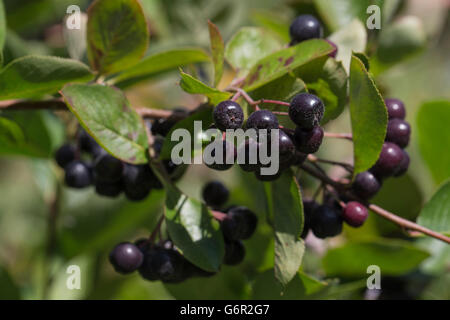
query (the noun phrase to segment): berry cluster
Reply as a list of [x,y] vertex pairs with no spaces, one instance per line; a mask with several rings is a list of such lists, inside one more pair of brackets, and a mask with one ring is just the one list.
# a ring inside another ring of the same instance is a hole
[[[298,127],[294,130],[280,127],[276,115],[268,110],[255,110],[248,118],[244,125],[244,113],[240,105],[236,102],[228,100],[218,104],[214,110],[213,115],[216,127],[222,131],[239,129],[244,127],[245,130],[255,130],[257,139],[247,139],[237,148],[231,143],[226,140],[212,142],[213,145],[219,142],[219,146],[223,146],[223,161],[206,165],[210,168],[221,171],[230,169],[236,161],[238,154],[245,154],[245,161],[238,161],[241,169],[247,172],[254,172],[258,179],[264,181],[271,181],[276,179],[280,176],[282,171],[292,166],[302,164],[308,155],[318,151],[322,143],[324,132],[320,125],[325,109],[323,102],[317,96],[307,93],[300,93],[293,98],[289,106],[289,117]],[[280,165],[280,171],[274,175],[261,175],[259,169],[266,165],[259,158],[262,143],[267,143],[270,149],[270,139],[266,140],[261,139],[258,135],[259,130],[267,130],[268,135],[272,129],[279,129],[278,154]],[[252,154],[256,156],[251,160]]]
[[410,161],[409,154],[403,149],[409,145],[411,129],[409,124],[405,121],[406,111],[403,102],[397,99],[386,99],[385,101],[388,112],[389,120],[387,130],[386,141],[384,144],[378,160],[374,166],[370,169],[357,175],[353,184],[353,190],[356,195],[363,200],[368,200],[377,194],[381,187],[384,179],[393,176],[398,177],[406,173],[409,167]]
[[[77,135],[76,143],[69,143],[65,144],[58,149],[55,154],[55,159],[57,163],[65,172],[65,182],[68,187],[79,189],[86,188],[93,185],[98,195],[113,198],[117,197],[123,193],[131,201],[141,201],[146,198],[152,190],[162,189],[163,185],[152,170],[149,165],[134,165],[126,163],[114,157],[108,153],[84,130],[80,128]],[[147,122],[147,124],[155,136],[154,150],[158,155],[161,151],[165,136],[176,123],[188,114],[184,111],[176,110],[173,115],[167,119],[160,119],[153,122]],[[167,172],[174,181],[180,178],[184,172],[184,167],[175,165],[171,160],[162,162]]]
[[[140,239],[133,243],[125,242],[116,245],[110,253],[109,260],[116,272],[123,274],[127,274],[138,271],[142,278],[151,281],[161,281],[165,283],[178,283],[193,277],[207,277],[212,276],[216,273],[205,271],[188,261],[170,239],[154,244],[151,237],[147,239]],[[219,219],[225,242],[225,252],[223,264],[228,265],[236,265],[242,262],[245,256],[245,248],[241,240],[246,240],[252,236],[257,226],[257,218],[255,214],[245,207],[231,206],[225,213],[215,212],[215,218]],[[205,203],[215,209],[222,207],[228,201],[229,191],[223,184],[216,180],[205,185],[202,195]]]

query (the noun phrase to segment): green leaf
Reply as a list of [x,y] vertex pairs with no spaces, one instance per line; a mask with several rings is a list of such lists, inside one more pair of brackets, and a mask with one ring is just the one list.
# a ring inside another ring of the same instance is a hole
[[280,179],[270,184],[270,191],[267,197],[271,199],[269,202],[269,207],[270,213],[274,220],[275,242],[275,259],[274,270],[276,279],[281,283],[283,287],[289,283],[297,273],[300,267],[305,249],[304,242],[300,237],[303,227],[304,222],[303,213],[303,208],[299,186],[295,178],[291,172],[285,172]]
[[365,53],[359,52],[353,52],[353,55],[362,61],[367,71],[371,70],[370,69],[370,62],[369,58]]
[[450,181],[446,181],[433,196],[431,200],[425,205],[420,214],[418,219],[418,223],[423,226],[428,228],[434,231],[445,233],[450,235]]
[[449,127],[442,124],[450,123],[450,101],[433,101],[423,104],[420,108],[417,114],[417,128],[420,152],[428,167],[436,184],[440,184],[450,177],[450,151],[450,131]]
[[148,56],[132,67],[119,74],[114,80],[120,87],[131,82],[134,82],[148,78],[152,76],[190,64],[209,61],[212,59],[203,50],[194,48],[183,48],[179,49],[175,49],[162,52]]
[[386,106],[373,80],[366,70],[362,62],[358,58],[353,57],[351,62],[350,73],[350,108],[354,147],[354,176],[361,172],[366,171],[374,165],[378,158],[385,140],[388,119]]
[[217,26],[210,21],[208,21],[208,25],[209,29],[210,39],[212,55],[214,66],[214,86],[218,85],[223,75],[224,67],[224,57],[225,47],[223,39]]
[[391,275],[400,275],[411,271],[418,267],[420,263],[428,257],[430,253],[418,248],[407,242],[395,240],[384,241],[376,240],[378,241],[357,242],[353,242],[337,248],[329,249],[323,260],[323,266],[328,276],[355,277],[367,276],[367,267],[374,265],[378,266],[384,276]]
[[228,62],[237,70],[241,71],[251,69],[258,61],[281,48],[280,42],[270,34],[260,28],[254,27],[244,27],[239,30],[230,40],[227,44],[225,51],[225,56]]
[[219,224],[213,218],[208,208],[203,204],[198,201],[184,195],[172,186],[167,192],[165,215],[167,227],[171,238],[176,246],[182,251],[184,256],[192,263],[207,271],[214,272],[218,271],[223,259],[224,253],[224,248],[223,237],[220,231]]
[[64,135],[64,129],[59,119],[53,113],[46,111],[9,111],[6,118],[1,118],[0,131],[0,155],[19,155],[43,158],[52,157],[53,151],[63,143]]
[[[3,0],[0,0],[0,56],[3,49],[5,43],[6,35],[7,24],[6,26],[6,17],[4,7]],[[1,65],[1,60],[3,59],[0,59],[0,67]]]
[[329,28],[333,31],[345,26],[357,17],[361,21],[365,22],[369,16],[366,12],[368,7],[373,4],[377,5],[381,8],[384,0],[332,0],[334,1],[326,0],[313,0],[317,9]]
[[392,24],[382,29],[379,40],[379,46],[377,50],[377,62],[387,65],[392,65],[416,54],[424,48],[426,44],[426,35],[422,21],[418,18],[414,16],[406,16],[396,21]]
[[87,66],[75,60],[43,56],[26,56],[13,61],[0,71],[0,100],[30,98],[45,94],[53,94],[62,88],[65,84],[75,82],[85,82],[93,79],[93,75]]
[[80,84],[66,85],[61,92],[69,108],[77,117],[82,125],[94,138],[103,148],[116,157],[124,161],[134,164],[142,164],[148,162],[147,152],[148,144],[148,140],[143,122],[139,115],[131,108],[128,101],[122,91],[118,89],[98,84],[90,85]]
[[148,46],[149,38],[148,29],[145,16],[141,7],[137,0],[98,0],[92,4],[88,11],[87,39],[88,47],[88,55],[90,63],[93,69],[103,74],[109,74],[118,72],[126,69],[138,63],[145,53]]
[[[0,290],[0,300],[17,300],[21,298],[19,287],[14,283],[13,279],[9,274],[4,268],[0,266],[0,286],[3,290]],[[0,2],[0,7],[1,5],[1,0]]]
[[[196,135],[194,124],[195,121],[201,121],[201,130],[206,131],[210,126],[213,122],[212,114],[213,112],[212,106],[209,105],[197,111],[185,119],[177,123],[170,131],[167,136],[167,137],[171,137],[174,131],[180,129],[184,129],[188,131],[191,138],[191,153],[193,158],[195,155],[194,145],[202,145],[203,140],[203,136],[200,131]],[[167,138],[164,142],[160,157],[163,159],[171,159],[171,155],[172,149],[181,141],[172,141],[171,139]]]
[[320,97],[326,106],[322,124],[324,124],[331,120],[336,119],[344,110],[347,103],[348,81],[348,77],[342,63],[330,58],[327,61],[323,67],[321,73],[315,73],[312,78],[305,76],[302,77],[306,83],[309,92],[311,92]]
[[337,45],[338,49],[336,57],[336,61],[341,61],[347,73],[349,73],[350,68],[350,64],[353,52],[364,52],[366,48],[367,42],[367,33],[366,28],[362,22],[358,20],[353,20],[352,22],[330,35],[329,39]]
[[258,61],[254,67],[250,71],[244,83],[244,89],[247,91],[252,91],[258,88],[282,77],[289,73],[295,73],[301,67],[305,66],[319,58],[325,57],[335,49],[327,42],[323,40],[315,39],[302,42],[299,44],[279,51]]
[[200,94],[206,96],[210,101],[214,105],[216,105],[222,101],[226,100],[231,97],[231,93],[219,91],[219,90],[212,88],[208,86],[192,76],[180,70],[181,78],[182,78],[180,84],[181,88],[186,92],[192,94]]

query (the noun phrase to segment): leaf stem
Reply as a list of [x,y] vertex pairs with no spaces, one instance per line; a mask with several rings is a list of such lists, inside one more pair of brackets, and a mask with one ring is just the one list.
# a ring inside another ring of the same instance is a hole
[[341,139],[345,139],[351,141],[353,140],[352,134],[346,133],[335,133],[325,132],[324,135],[324,137],[331,138]]
[[323,163],[332,165],[339,166],[343,168],[350,173],[353,173],[353,169],[354,169],[352,165],[345,163],[331,160],[323,159],[317,157],[311,154],[307,157],[308,161],[315,163]]

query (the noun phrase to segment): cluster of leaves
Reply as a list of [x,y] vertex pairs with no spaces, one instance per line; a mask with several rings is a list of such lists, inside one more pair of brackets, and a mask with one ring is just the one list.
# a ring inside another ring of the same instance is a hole
[[[413,18],[389,22],[396,9],[379,1],[385,13],[387,26],[377,36],[377,49],[370,59],[363,53],[368,45],[366,29],[362,23],[365,19],[365,8],[374,1],[332,1],[315,1],[316,8],[332,33],[329,38],[339,46],[337,59],[328,57],[334,48],[324,40],[310,40],[286,49],[280,39],[285,39],[285,32],[278,21],[268,15],[255,16],[263,27],[246,27],[241,29],[225,44],[217,26],[209,22],[210,54],[201,48],[179,48],[146,55],[150,38],[144,10],[137,0],[97,0],[88,10],[86,47],[89,65],[73,59],[34,55],[17,58],[0,69],[0,100],[37,99],[60,93],[71,112],[103,148],[116,157],[128,163],[139,164],[149,163],[148,141],[142,119],[130,105],[123,90],[150,77],[185,66],[202,63],[211,64],[214,71],[213,81],[209,85],[193,75],[180,71],[180,87],[187,93],[205,96],[212,105],[231,97],[231,93],[221,89],[227,62],[242,81],[242,86],[254,99],[267,98],[287,101],[296,94],[308,91],[317,95],[327,104],[323,124],[339,117],[348,105],[351,117],[354,152],[354,175],[369,169],[377,160],[386,135],[387,119],[386,107],[374,79],[379,74],[410,55],[421,50],[425,43],[420,26]],[[274,239],[274,271],[276,279],[284,286],[292,281],[286,291],[287,296],[299,286],[305,295],[325,292],[325,296],[334,294],[324,282],[320,282],[300,271],[305,246],[301,237],[303,222],[302,196],[295,175],[286,173],[279,181],[264,184],[268,220],[272,222]],[[173,186],[167,186],[165,211],[168,231],[175,244],[191,262],[208,271],[217,272],[223,258],[223,241],[217,224],[206,206],[197,200],[189,197]],[[368,264],[378,264],[386,275],[398,275],[412,270],[429,255],[426,251],[401,241],[364,241],[329,250],[323,261],[328,276],[364,276]],[[61,129],[48,119],[51,115],[45,112],[33,112],[32,116],[23,112],[2,113],[0,119],[0,154],[17,154],[38,157],[49,157],[56,144],[54,132]],[[427,142],[447,137],[436,124],[450,118],[449,102],[435,102],[424,105],[418,119],[420,147],[436,181],[443,182],[450,176],[448,160]],[[450,183],[446,182],[424,208],[418,219],[420,224],[446,234],[450,233]],[[211,124],[212,108],[195,114],[177,124],[172,130],[182,127],[192,131],[193,120],[202,120],[205,128]],[[142,219],[150,207],[156,209],[158,194],[144,203],[135,205],[139,213],[134,219]],[[6,30],[3,5],[0,0],[0,56],[2,61]],[[253,292],[264,291],[271,283],[264,272],[256,282]],[[167,138],[160,156],[163,160],[170,157],[172,142]],[[90,245],[99,249],[111,235],[105,235]],[[113,229],[122,228],[124,220],[111,218]],[[62,240],[72,244],[76,238]],[[442,141],[448,147],[450,141]]]

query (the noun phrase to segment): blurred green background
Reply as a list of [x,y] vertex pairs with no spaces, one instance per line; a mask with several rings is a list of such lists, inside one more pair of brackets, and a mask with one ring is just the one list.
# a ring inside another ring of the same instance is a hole
[[[117,275],[107,261],[107,253],[118,242],[136,239],[149,233],[162,209],[163,193],[154,192],[146,201],[137,204],[128,202],[123,198],[112,200],[100,198],[91,190],[75,191],[59,187],[62,174],[51,159],[2,156],[0,160],[0,299],[183,299],[316,298],[320,299],[339,298],[363,299],[365,295],[365,277],[328,273],[321,260],[329,248],[339,247],[351,240],[390,238],[407,239],[397,227],[372,216],[362,229],[346,229],[342,236],[325,242],[311,241],[308,245],[302,271],[314,278],[297,277],[282,296],[273,279],[273,235],[264,218],[263,187],[252,177],[237,169],[218,174],[200,165],[192,166],[180,183],[180,188],[198,199],[203,185],[211,179],[222,180],[232,191],[231,203],[246,205],[258,213],[261,221],[256,235],[246,243],[247,256],[243,264],[237,267],[224,266],[219,274],[209,279],[192,279],[177,285],[145,282],[138,275],[124,276]],[[450,39],[449,2],[444,0],[414,0],[406,1],[384,0],[395,2],[397,17],[412,15],[420,20],[428,42],[421,51],[403,62],[378,72],[376,79],[384,95],[402,99],[407,107],[407,120],[412,124],[413,134],[410,146],[411,167],[407,176],[388,182],[374,202],[405,217],[415,219],[422,206],[435,192],[442,181],[433,177],[420,153],[416,127],[418,110],[425,101],[450,100]],[[209,48],[209,37],[206,21],[210,19],[217,24],[226,42],[242,26],[258,26],[266,28],[284,43],[291,19],[302,12],[318,14],[312,1],[250,0],[141,0],[150,24],[152,36],[149,53],[187,45]],[[30,54],[68,55],[64,39],[62,23],[68,6],[77,3],[84,11],[91,1],[61,0],[4,0],[7,17],[8,30],[4,54],[4,65],[16,58]],[[415,241],[414,246],[428,250],[432,255],[413,270],[383,278],[381,298],[450,299],[450,248],[437,241],[423,238]],[[132,104],[157,108],[196,107],[202,98],[185,95],[178,86],[179,75],[174,71],[150,79],[125,91]],[[40,132],[35,135],[44,155],[49,155],[67,138],[64,125],[71,122],[67,114],[36,113],[17,115],[29,132]],[[324,142],[321,153],[323,157],[348,161],[352,159],[351,144],[334,140]],[[81,290],[67,290],[68,265],[80,265],[82,272]],[[326,127],[332,132],[350,132],[349,115],[345,113]],[[315,183],[302,176],[305,195],[311,194]],[[60,191],[62,200],[58,211],[54,209],[54,200]],[[199,74],[208,77],[210,70],[196,69]],[[440,140],[427,142],[439,150]],[[231,80],[235,74],[228,69],[225,79]],[[447,149],[441,151],[444,157],[450,153]],[[440,124],[450,129],[448,122]]]

